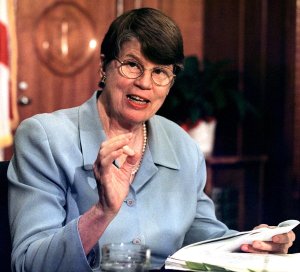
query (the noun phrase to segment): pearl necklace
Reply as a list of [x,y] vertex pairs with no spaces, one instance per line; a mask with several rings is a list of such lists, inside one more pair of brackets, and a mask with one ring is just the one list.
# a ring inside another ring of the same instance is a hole
[[139,162],[136,168],[135,167],[131,173],[132,176],[136,174],[140,167],[142,162],[143,157],[145,152],[147,141],[147,130],[146,125],[147,124],[143,123],[143,141],[142,154]]

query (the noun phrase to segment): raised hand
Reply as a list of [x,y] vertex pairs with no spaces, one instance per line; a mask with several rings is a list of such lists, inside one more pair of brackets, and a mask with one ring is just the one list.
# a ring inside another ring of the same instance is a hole
[[[128,193],[130,184],[132,180],[132,173],[134,168],[139,160],[141,155],[137,153],[127,145],[132,137],[132,133],[127,133],[109,139],[102,143],[96,160],[94,164],[94,173],[98,187],[99,201],[98,205],[103,209],[104,213],[109,213],[116,214],[119,210]],[[114,162],[123,157],[124,160],[119,169]]]

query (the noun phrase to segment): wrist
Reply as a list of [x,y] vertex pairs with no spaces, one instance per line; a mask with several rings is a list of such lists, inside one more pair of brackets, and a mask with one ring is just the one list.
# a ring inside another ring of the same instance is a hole
[[101,203],[99,202],[98,202],[90,209],[91,213],[95,220],[100,222],[102,223],[108,221],[108,222],[112,221],[114,217],[115,217],[117,213],[114,212],[109,210],[110,209],[105,209]]
[[112,221],[115,215],[111,213],[104,212],[101,206],[97,205],[93,206],[79,218],[78,227],[79,233],[86,256],[97,242],[105,231],[110,222]]

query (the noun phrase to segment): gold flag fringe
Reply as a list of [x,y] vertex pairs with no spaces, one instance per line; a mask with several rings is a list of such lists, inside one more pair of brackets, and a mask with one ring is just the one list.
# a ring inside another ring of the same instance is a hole
[[17,67],[18,55],[18,45],[17,41],[15,13],[16,10],[14,5],[15,1],[13,0],[7,0],[8,8],[9,34],[10,32],[10,77],[11,83],[10,94],[11,112],[12,116],[10,116],[11,120],[10,121],[11,130],[15,130],[19,123],[19,116],[17,104],[17,73],[18,65]]

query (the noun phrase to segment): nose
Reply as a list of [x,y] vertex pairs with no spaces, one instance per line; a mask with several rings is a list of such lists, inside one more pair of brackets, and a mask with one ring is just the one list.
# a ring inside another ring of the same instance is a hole
[[147,70],[145,69],[143,74],[135,80],[135,83],[142,89],[151,89],[152,87],[153,82],[152,79],[152,74],[151,76],[152,71],[151,70]]

